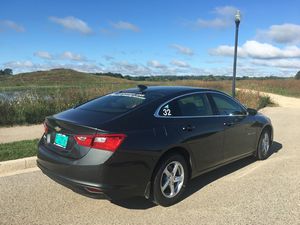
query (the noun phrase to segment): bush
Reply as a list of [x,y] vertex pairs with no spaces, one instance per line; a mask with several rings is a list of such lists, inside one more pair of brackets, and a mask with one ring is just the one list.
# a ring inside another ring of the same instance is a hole
[[300,80],[300,72],[299,70],[295,76],[295,79]]
[[269,96],[263,95],[259,95],[261,94],[257,91],[239,90],[241,91],[237,91],[237,98],[241,103],[250,108],[259,109],[263,108],[269,105],[273,105],[273,103],[270,98]]
[[38,93],[34,91],[26,92],[12,98],[8,99],[0,99],[0,126],[20,124],[34,124],[43,122],[46,116],[52,115],[72,107],[76,105],[84,102],[92,98],[97,96],[99,92],[89,92],[92,90],[70,89],[56,89],[47,94],[45,93]]

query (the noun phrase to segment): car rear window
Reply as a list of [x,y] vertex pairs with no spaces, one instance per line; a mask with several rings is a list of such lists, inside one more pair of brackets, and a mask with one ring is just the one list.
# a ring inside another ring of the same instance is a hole
[[116,92],[90,101],[78,107],[81,109],[86,110],[103,112],[112,113],[120,113],[118,114],[124,113],[144,104],[159,97],[161,95],[139,93],[125,92]]

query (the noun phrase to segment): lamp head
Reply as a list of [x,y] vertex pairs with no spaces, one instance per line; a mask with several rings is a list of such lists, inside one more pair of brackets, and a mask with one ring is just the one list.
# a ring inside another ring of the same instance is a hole
[[235,17],[235,22],[238,23],[240,22],[241,18],[240,10],[237,10]]

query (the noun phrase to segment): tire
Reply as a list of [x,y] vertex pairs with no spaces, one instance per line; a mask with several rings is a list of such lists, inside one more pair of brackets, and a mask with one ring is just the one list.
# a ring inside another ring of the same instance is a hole
[[154,173],[153,184],[152,188],[153,196],[153,201],[154,203],[165,207],[170,206],[178,202],[182,199],[188,180],[189,174],[187,163],[183,156],[176,154],[170,154],[163,159],[158,165]]
[[271,141],[270,133],[266,128],[261,134],[258,145],[257,150],[256,158],[259,160],[263,160],[267,158],[269,155],[270,151]]

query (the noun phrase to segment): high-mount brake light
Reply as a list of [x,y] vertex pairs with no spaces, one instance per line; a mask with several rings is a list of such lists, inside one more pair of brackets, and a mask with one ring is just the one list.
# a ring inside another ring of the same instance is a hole
[[126,136],[125,134],[97,134],[95,135],[76,135],[75,138],[77,144],[82,146],[89,147],[97,149],[104,150],[112,151],[112,152],[116,151],[121,144],[124,140]]

